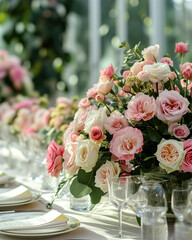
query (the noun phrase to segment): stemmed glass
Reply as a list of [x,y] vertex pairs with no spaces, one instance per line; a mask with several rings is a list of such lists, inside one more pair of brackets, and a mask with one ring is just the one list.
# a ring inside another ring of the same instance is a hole
[[119,233],[118,237],[121,238],[123,237],[122,232],[122,211],[128,204],[129,200],[130,184],[129,177],[125,176],[119,177],[108,178],[108,186],[109,198],[113,205],[118,209],[119,219]]
[[184,217],[185,210],[187,206],[188,200],[188,189],[181,188],[177,188],[172,190],[171,205],[173,211],[175,215],[179,221],[183,221]]

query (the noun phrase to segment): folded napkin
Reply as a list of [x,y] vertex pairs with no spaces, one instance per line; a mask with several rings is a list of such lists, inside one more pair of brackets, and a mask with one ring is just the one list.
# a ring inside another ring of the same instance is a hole
[[31,191],[24,186],[22,185],[19,186],[15,188],[2,193],[0,193],[0,205],[6,204],[9,203],[13,203],[27,201],[32,199],[32,195]]
[[3,172],[0,172],[0,184],[4,184],[10,180],[12,178],[10,176]]
[[14,217],[12,218],[13,220],[12,221],[8,221],[0,222],[0,230],[7,230],[11,231],[22,230],[35,230],[37,231],[39,229],[43,230],[50,229],[56,229],[58,226],[59,230],[64,227],[67,226],[68,217],[67,217],[63,214],[55,210],[52,210],[47,213],[45,213],[40,216],[25,219],[21,220],[14,220]]

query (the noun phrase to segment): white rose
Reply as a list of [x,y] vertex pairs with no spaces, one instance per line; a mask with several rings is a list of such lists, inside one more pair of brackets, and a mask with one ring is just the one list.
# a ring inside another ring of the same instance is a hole
[[156,63],[152,65],[145,65],[143,68],[143,70],[148,71],[150,74],[150,81],[154,83],[156,83],[161,80],[165,79],[169,75],[171,71],[168,64],[166,63]]
[[100,126],[103,132],[105,130],[104,125],[104,121],[105,121],[107,117],[106,112],[106,108],[101,108],[98,110],[93,110],[89,112],[87,117],[85,121],[84,131],[88,133],[89,133],[91,128],[94,126]]
[[145,60],[150,61],[150,60],[153,61],[156,59],[157,60],[159,56],[159,45],[157,44],[153,46],[149,46],[148,48],[144,48],[144,51],[143,49],[142,54]]
[[121,171],[121,170],[118,163],[116,162],[117,163],[110,161],[106,161],[106,163],[101,166],[96,172],[95,181],[95,186],[100,188],[104,193],[107,192],[108,189],[107,180],[108,179],[115,177],[118,177]]
[[2,117],[2,120],[3,122],[8,124],[12,121],[16,114],[16,111],[15,110],[10,108],[10,109],[6,111]]
[[90,172],[94,166],[95,166],[98,159],[98,153],[100,146],[100,144],[95,143],[92,141],[88,139],[84,140],[81,140],[79,141],[77,146],[76,153],[75,161],[76,165],[80,167],[87,172]]
[[173,172],[180,169],[179,167],[182,163],[186,153],[184,150],[183,142],[180,142],[176,140],[168,140],[162,139],[157,148],[157,153],[156,151],[155,155],[157,159],[160,163],[160,167],[164,169],[169,173]]

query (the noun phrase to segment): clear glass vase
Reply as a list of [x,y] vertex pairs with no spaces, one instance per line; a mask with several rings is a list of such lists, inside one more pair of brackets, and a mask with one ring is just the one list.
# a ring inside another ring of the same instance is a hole
[[85,196],[80,198],[75,198],[70,192],[70,207],[72,210],[79,211],[89,211],[91,209],[91,205],[90,196],[88,195]]

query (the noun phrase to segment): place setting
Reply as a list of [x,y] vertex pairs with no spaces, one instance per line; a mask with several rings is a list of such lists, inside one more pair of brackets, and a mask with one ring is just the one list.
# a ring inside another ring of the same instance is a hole
[[14,177],[11,176],[2,171],[0,171],[0,185],[3,185],[8,183],[14,180]]

